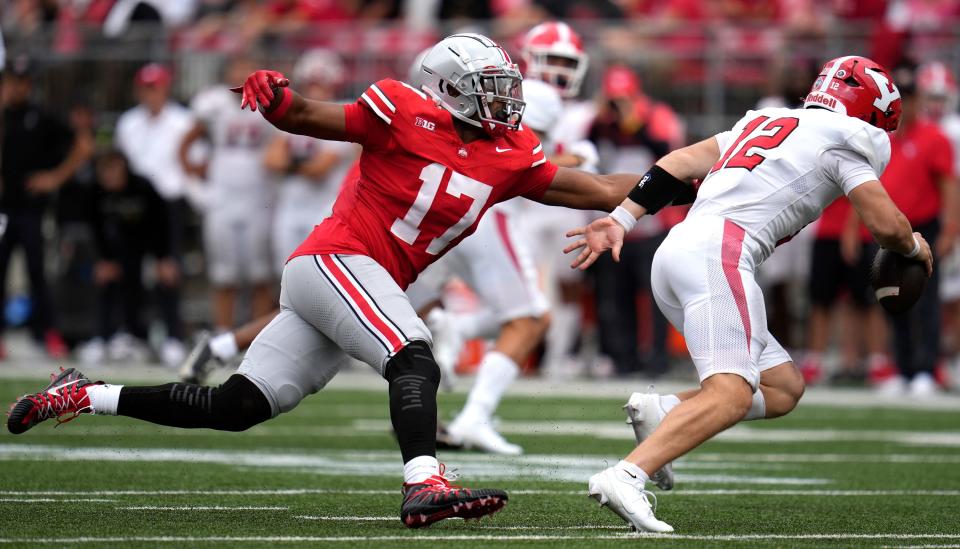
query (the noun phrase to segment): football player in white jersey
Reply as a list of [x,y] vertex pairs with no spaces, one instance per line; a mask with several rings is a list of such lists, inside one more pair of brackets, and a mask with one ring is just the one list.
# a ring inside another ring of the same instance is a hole
[[[599,154],[595,145],[586,138],[596,114],[595,102],[579,100],[581,89],[589,64],[589,57],[584,48],[581,37],[564,22],[544,22],[530,29],[523,38],[522,53],[527,79],[545,82],[555,88],[563,100],[562,109],[543,142],[552,161],[558,165],[576,168],[593,173],[598,173]],[[589,213],[565,208],[548,207],[525,200],[523,214],[520,218],[522,233],[542,244],[533,248],[534,258],[546,292],[552,304],[550,326],[546,336],[546,351],[543,357],[542,371],[549,377],[563,377],[576,374],[580,368],[572,354],[580,333],[582,273],[566,268],[567,258],[560,252],[562,235],[571,224],[585,224],[592,218]]]
[[[268,169],[283,176],[279,186],[273,224],[272,246],[274,255],[273,267],[279,278],[289,256],[317,224],[330,215],[342,182],[359,149],[354,145],[349,143],[318,140],[302,135],[284,133],[276,135],[266,150],[264,160]],[[293,68],[293,76],[297,82],[302,83],[305,96],[315,100],[328,101],[335,99],[336,89],[343,82],[344,70],[342,62],[333,51],[318,48],[304,53]]]
[[[960,173],[960,114],[957,109],[960,98],[956,77],[947,65],[941,62],[932,62],[922,65],[917,71],[917,89],[922,108],[926,116],[936,122],[954,147],[955,173]],[[939,290],[946,316],[951,319],[952,327],[948,343],[952,348],[953,356],[950,360],[951,384],[955,389],[960,388],[960,242],[956,242],[951,253],[944,256],[940,266],[940,279]]]
[[[181,160],[188,160],[187,152],[195,141],[206,138],[211,146],[208,166],[193,165],[186,161],[184,168],[190,174],[204,178],[209,186],[210,204],[204,216],[204,245],[209,277],[213,286],[214,327],[219,331],[229,331],[233,326],[236,295],[242,284],[251,286],[252,317],[259,317],[273,310],[275,305],[272,278],[275,271],[270,246],[270,230],[275,189],[269,179],[262,161],[265,148],[277,131],[258,114],[236,109],[236,97],[225,84],[200,91],[190,106],[196,118],[196,124],[187,134],[181,144]],[[225,73],[225,82],[241,81],[254,68],[248,59],[238,57],[229,61]]]
[[[589,494],[639,530],[669,532],[674,528],[655,517],[644,487],[649,479],[664,487],[672,486],[671,462],[741,420],[780,417],[793,409],[804,392],[803,379],[789,356],[767,330],[763,296],[755,279],[756,268],[783,242],[818,217],[826,205],[845,193],[865,225],[881,246],[924,263],[929,276],[933,269],[930,247],[891,200],[878,179],[890,158],[890,141],[885,132],[897,129],[901,107],[900,93],[884,68],[864,57],[847,56],[826,63],[800,109],[771,108],[748,112],[731,130],[673,152],[658,161],[614,213],[568,233],[580,237],[567,251],[581,250],[572,265],[585,269],[608,249],[618,259],[624,235],[643,214],[654,213],[668,204],[695,200],[685,220],[673,228],[655,256],[651,275],[655,301],[674,326],[683,333],[700,378],[700,389],[665,396],[635,393],[625,405],[639,444],[625,459],[590,478]],[[693,180],[703,180],[693,197]]]
[[[426,318],[434,338],[434,353],[446,379],[451,379],[464,341],[477,338],[496,339],[493,345],[483,356],[465,406],[448,426],[439,429],[438,440],[450,446],[469,448],[500,455],[520,455],[523,448],[504,439],[493,427],[493,415],[502,397],[520,372],[520,366],[541,342],[549,324],[549,302],[539,288],[531,254],[517,234],[525,234],[516,229],[519,198],[493,207],[491,213],[480,221],[476,232],[423,272],[406,292],[414,308],[422,313],[441,298],[443,288],[453,275],[465,282],[479,297],[482,310],[470,313],[453,313],[441,308],[432,309]],[[542,140],[555,122],[561,109],[561,98],[552,87],[542,82],[525,80],[522,84],[526,105],[524,125],[534,131]]]

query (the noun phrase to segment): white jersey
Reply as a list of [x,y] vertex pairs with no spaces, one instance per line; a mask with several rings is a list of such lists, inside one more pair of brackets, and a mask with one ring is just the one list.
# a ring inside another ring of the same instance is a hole
[[160,195],[168,200],[174,200],[183,196],[185,185],[185,175],[182,170],[178,155],[181,142],[193,124],[189,111],[180,105],[171,102],[165,105],[157,115],[153,116],[146,107],[141,105],[124,112],[118,120],[114,137],[116,145],[127,157],[133,172],[148,179]]
[[960,114],[953,112],[942,117],[939,122],[939,126],[943,133],[947,136],[953,147],[955,165],[954,172],[960,175]]
[[842,194],[847,194],[860,184],[879,178],[890,159],[890,141],[885,132],[863,121],[822,109],[797,109],[771,108],[748,112],[731,130],[716,136],[720,150],[720,159],[700,186],[696,200],[686,219],[713,216],[725,218],[740,226],[750,237],[744,243],[757,266],[771,254],[778,243],[789,238],[820,216],[823,209]]
[[239,108],[238,96],[225,87],[215,87],[200,92],[193,100],[191,108],[196,118],[206,126],[212,147],[207,178],[211,184],[214,204],[224,204],[231,201],[249,198],[255,201],[261,199],[263,190],[268,184],[266,171],[263,165],[263,154],[275,130],[260,114]]
[[557,142],[566,142],[571,143],[586,139],[597,113],[595,101],[565,101],[563,105],[563,112],[550,134],[550,140]]

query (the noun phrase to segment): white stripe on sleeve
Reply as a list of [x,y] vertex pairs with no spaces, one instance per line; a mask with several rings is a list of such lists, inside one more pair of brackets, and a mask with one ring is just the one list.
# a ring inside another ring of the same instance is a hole
[[361,97],[369,106],[373,110],[375,114],[383,120],[389,125],[392,123],[391,119],[381,111],[379,107],[369,98],[366,93],[362,93]]

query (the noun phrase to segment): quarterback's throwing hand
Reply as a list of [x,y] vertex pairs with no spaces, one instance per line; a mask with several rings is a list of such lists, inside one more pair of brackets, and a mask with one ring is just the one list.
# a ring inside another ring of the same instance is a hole
[[269,70],[258,70],[249,75],[242,86],[231,88],[233,92],[242,94],[241,109],[248,107],[253,111],[257,110],[259,104],[265,108],[269,107],[274,98],[274,88],[287,87],[290,81],[280,72]]
[[625,231],[622,225],[610,217],[603,217],[594,221],[587,226],[578,228],[567,232],[566,237],[582,236],[578,240],[564,249],[564,253],[570,253],[583,248],[571,264],[571,268],[587,269],[591,265],[607,250],[611,250],[614,261],[619,262]]

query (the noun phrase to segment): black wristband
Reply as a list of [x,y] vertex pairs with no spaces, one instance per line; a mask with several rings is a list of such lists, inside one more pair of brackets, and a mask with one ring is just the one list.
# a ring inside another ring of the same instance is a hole
[[633,190],[629,193],[628,198],[646,209],[648,214],[654,214],[669,204],[678,196],[690,191],[691,186],[675,177],[658,165],[654,165],[641,179]]

